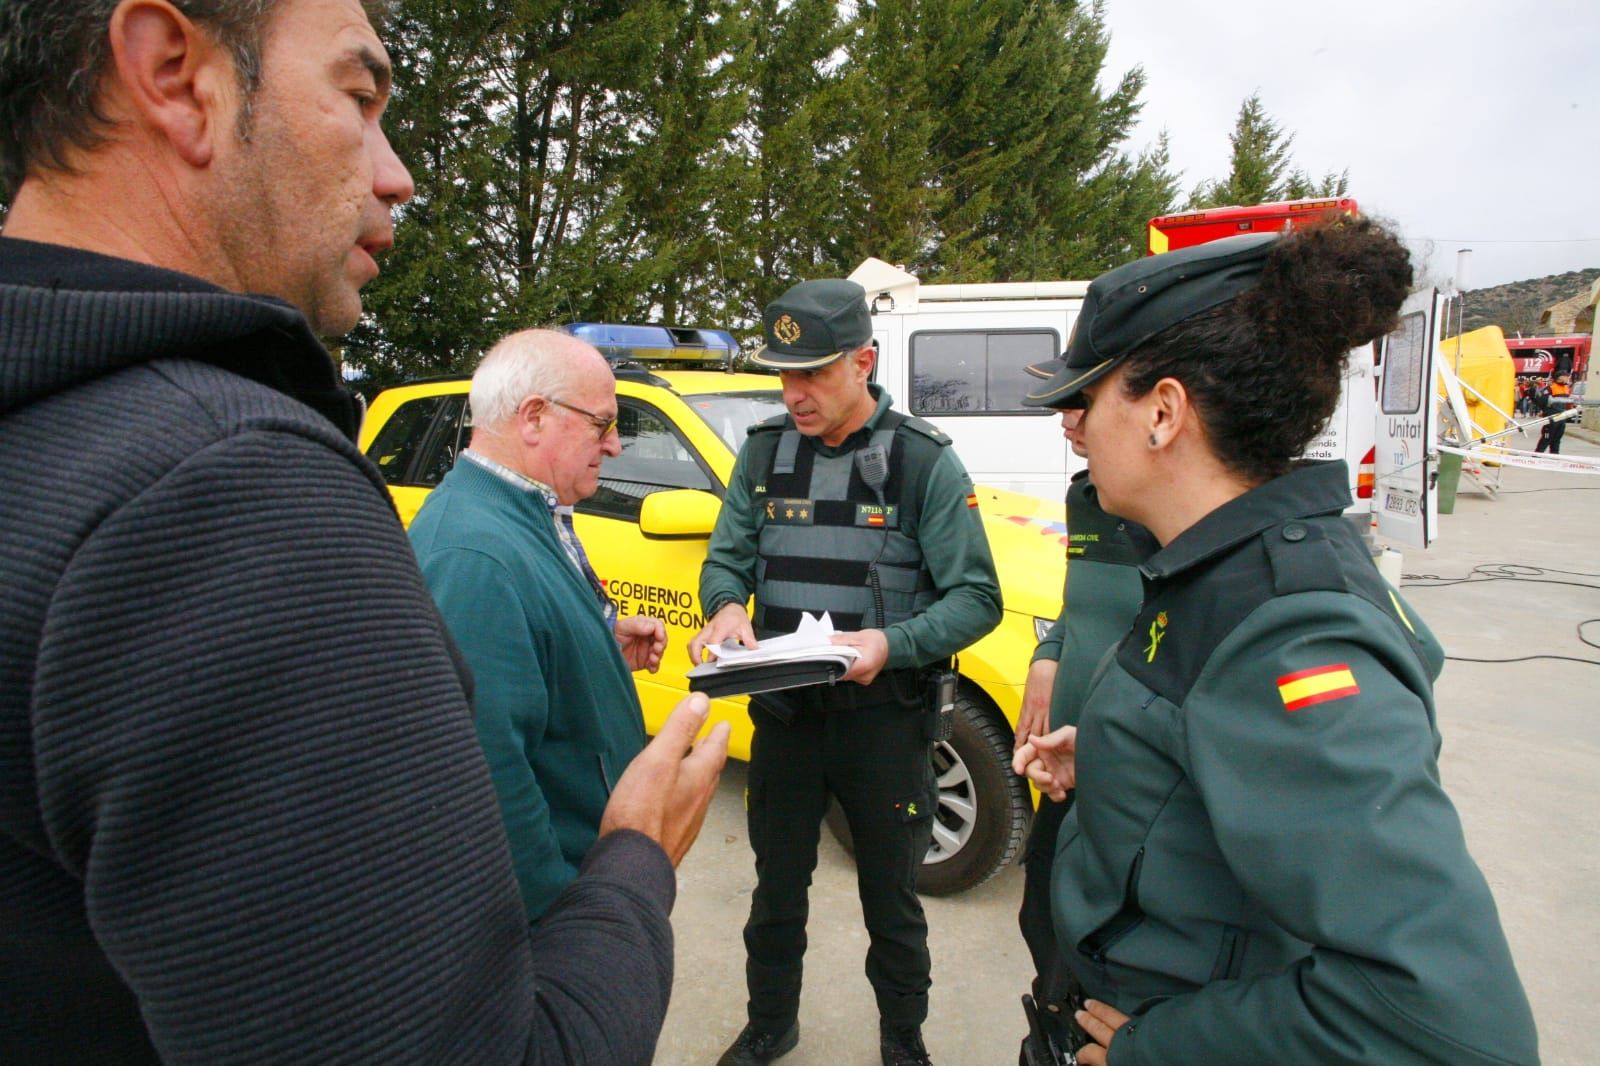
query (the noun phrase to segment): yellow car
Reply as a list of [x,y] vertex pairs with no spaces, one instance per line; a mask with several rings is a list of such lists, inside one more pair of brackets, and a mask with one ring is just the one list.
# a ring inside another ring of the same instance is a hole
[[[615,363],[622,454],[605,461],[598,493],[576,506],[575,525],[592,564],[623,613],[659,616],[668,630],[668,650],[658,674],[637,673],[636,681],[648,728],[654,731],[686,691],[684,648],[704,623],[697,590],[699,572],[736,454],[750,424],[784,411],[776,376],[703,370],[649,371],[636,364]],[[1001,580],[1005,610],[998,629],[960,654],[961,687],[953,736],[935,749],[941,797],[932,844],[919,878],[919,890],[933,895],[957,892],[983,882],[1015,857],[1032,814],[1032,794],[1009,770],[1012,738],[1032,649],[1060,610],[1065,563],[1063,505],[979,486],[978,496]],[[471,438],[467,377],[413,383],[381,391],[369,408],[359,445],[384,475],[402,519],[407,524]],[[732,723],[731,755],[748,760],[751,729],[743,697],[713,700],[711,718]],[[849,844],[842,818],[835,810],[829,825]]]

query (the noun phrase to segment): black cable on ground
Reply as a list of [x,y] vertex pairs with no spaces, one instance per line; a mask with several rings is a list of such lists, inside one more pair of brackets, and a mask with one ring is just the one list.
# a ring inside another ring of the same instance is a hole
[[[1402,574],[1405,589],[1427,589],[1498,580],[1511,580],[1540,584],[1572,586],[1600,592],[1600,585],[1577,581],[1553,580],[1541,577],[1546,574],[1559,574],[1571,577],[1600,579],[1600,573],[1571,571],[1514,563],[1489,563],[1476,566],[1463,578],[1449,578],[1432,574]],[[1493,659],[1446,655],[1448,661],[1499,664],[1545,660],[1574,662],[1600,666],[1600,660],[1552,654],[1537,654],[1525,656]],[[1584,632],[1585,627],[1600,624],[1600,618],[1582,620],[1576,627],[1578,640],[1585,645],[1600,649],[1600,642],[1589,639]]]

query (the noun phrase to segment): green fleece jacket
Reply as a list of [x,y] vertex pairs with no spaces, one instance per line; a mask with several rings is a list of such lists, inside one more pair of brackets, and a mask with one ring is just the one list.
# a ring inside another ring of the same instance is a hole
[[409,530],[426,583],[475,676],[474,717],[498,796],[524,904],[530,920],[537,919],[576,873],[584,856],[593,845],[611,788],[647,739],[635,687],[592,589],[567,557],[544,499],[470,462],[459,462],[427,499]]

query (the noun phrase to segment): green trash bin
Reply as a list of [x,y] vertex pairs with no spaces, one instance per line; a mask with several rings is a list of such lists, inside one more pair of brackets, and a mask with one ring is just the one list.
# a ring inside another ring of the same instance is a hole
[[1453,514],[1462,468],[1462,456],[1453,453],[1445,452],[1440,455],[1437,486],[1437,505],[1438,513],[1444,515]]

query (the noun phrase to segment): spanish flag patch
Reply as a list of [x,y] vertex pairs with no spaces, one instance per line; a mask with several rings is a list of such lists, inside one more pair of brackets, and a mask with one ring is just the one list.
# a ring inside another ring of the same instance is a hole
[[1299,671],[1278,677],[1277,684],[1286,711],[1291,712],[1325,702],[1359,694],[1360,690],[1348,664],[1336,663]]
[[966,502],[969,509],[976,509],[979,505],[976,493],[969,493],[966,498]]

